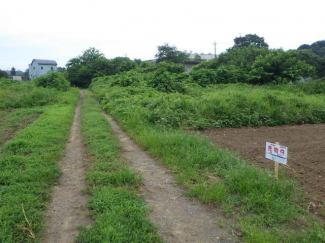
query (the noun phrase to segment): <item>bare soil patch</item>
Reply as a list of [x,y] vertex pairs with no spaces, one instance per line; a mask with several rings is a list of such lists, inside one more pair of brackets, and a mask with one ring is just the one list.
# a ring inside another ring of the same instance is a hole
[[265,159],[265,142],[279,142],[280,144],[288,147],[289,155],[288,163],[289,167],[279,166],[290,176],[296,176],[303,188],[307,199],[310,204],[309,208],[311,212],[317,214],[323,218],[325,218],[325,152],[325,124],[320,124],[316,125],[303,125],[253,128],[246,127],[238,128],[206,129],[200,133],[216,144],[222,147],[230,150],[239,152],[240,157],[260,167],[265,167],[273,169],[274,165],[273,161]]
[[[232,222],[222,216],[222,210],[218,208],[202,204],[196,201],[191,200],[184,196],[184,190],[176,185],[177,183],[173,175],[167,173],[168,169],[160,165],[145,152],[122,131],[114,120],[110,116],[106,115],[107,119],[111,124],[113,129],[113,133],[120,140],[121,146],[121,156],[128,161],[133,169],[142,176],[144,184],[141,190],[141,195],[145,200],[150,211],[149,216],[150,220],[156,225],[164,241],[172,243],[199,242],[209,243],[210,242],[230,242],[230,226]],[[218,227],[218,221],[223,221],[226,225],[224,228]]]
[[34,114],[22,115],[17,119],[13,121],[8,121],[5,117],[5,115],[0,115],[0,147],[8,141],[12,139],[17,132],[32,124],[40,115],[41,114]]
[[78,226],[88,226],[91,222],[88,216],[88,211],[86,206],[87,200],[82,192],[86,187],[85,179],[86,163],[86,154],[82,143],[82,139],[80,131],[81,125],[81,107],[83,99],[83,91],[81,91],[80,99],[77,106],[69,140],[66,146],[65,154],[60,164],[62,174],[59,185],[55,186],[51,198],[48,211],[46,217],[46,227],[41,242],[50,243],[68,243],[73,242],[78,234]]

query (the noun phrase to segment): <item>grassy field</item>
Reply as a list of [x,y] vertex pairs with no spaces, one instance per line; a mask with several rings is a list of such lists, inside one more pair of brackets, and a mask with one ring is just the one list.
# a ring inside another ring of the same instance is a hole
[[[10,83],[10,81],[0,82],[2,86],[1,92],[1,114],[6,121],[5,124],[1,124],[2,131],[10,129],[19,123],[20,119],[26,119],[30,115],[29,121],[30,125],[25,121],[18,125],[18,132],[0,148],[0,242],[35,242],[41,234],[44,223],[43,218],[50,192],[50,188],[58,179],[60,172],[55,163],[61,158],[69,133],[79,92],[77,89],[71,89],[67,92],[58,92],[35,87],[31,84]],[[18,102],[11,97],[22,97],[25,95],[31,98],[26,100],[22,99]],[[29,90],[33,90],[40,96],[29,96]],[[37,114],[40,116],[32,123],[33,114]],[[44,97],[43,102],[39,103],[38,97]],[[10,126],[6,122],[13,122]],[[53,93],[53,96],[46,96]]]
[[314,86],[323,85],[322,81],[305,85],[263,86],[254,86],[243,84],[215,85],[206,88],[188,87],[186,94],[160,92],[142,85],[127,87],[120,87],[112,84],[113,77],[109,79],[95,80],[91,87],[105,110],[114,116],[129,134],[134,139],[153,156],[159,159],[175,173],[180,184],[186,187],[188,196],[198,198],[204,202],[221,205],[226,216],[238,218],[238,223],[236,231],[239,238],[246,242],[324,242],[325,238],[324,225],[316,218],[308,214],[302,194],[293,181],[286,179],[284,175],[280,175],[280,179],[277,183],[271,171],[259,169],[239,159],[234,155],[213,145],[202,137],[187,134],[181,129],[212,127],[230,127],[270,125],[314,123],[321,123],[325,121],[325,104],[324,93],[316,94],[313,90]]
[[136,195],[137,190],[142,182],[141,177],[130,170],[125,162],[119,157],[118,148],[118,141],[111,133],[111,128],[104,116],[99,105],[91,95],[90,92],[86,92],[82,109],[82,132],[87,150],[91,158],[91,162],[88,167],[87,179],[89,186],[89,190],[90,198],[88,206],[91,211],[91,215],[94,219],[93,225],[86,229],[82,229],[81,233],[78,237],[77,242],[89,242],[93,243],[108,242],[161,242],[160,237],[155,228],[146,217],[148,213],[142,199]]

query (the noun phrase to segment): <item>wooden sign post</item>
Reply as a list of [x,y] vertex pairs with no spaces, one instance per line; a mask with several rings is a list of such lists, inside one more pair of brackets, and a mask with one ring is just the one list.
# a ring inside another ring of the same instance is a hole
[[276,180],[278,180],[278,176],[279,166],[280,163],[286,165],[287,163],[288,152],[288,148],[284,146],[281,145],[277,142],[274,144],[267,142],[266,143],[266,149],[265,158],[271,160],[275,161],[275,174]]

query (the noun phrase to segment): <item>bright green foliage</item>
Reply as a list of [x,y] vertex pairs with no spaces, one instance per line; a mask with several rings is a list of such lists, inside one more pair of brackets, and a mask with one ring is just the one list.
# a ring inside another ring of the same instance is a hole
[[[293,51],[273,50],[269,50],[265,48],[260,48],[253,46],[247,46],[249,47],[233,48],[222,54],[210,61],[204,62],[194,67],[190,73],[193,77],[193,80],[202,86],[206,86],[206,84],[221,83],[233,83],[237,82],[257,84],[280,83],[297,82],[302,77],[316,77],[315,69],[312,65],[317,66],[321,75],[322,71],[322,66],[321,62],[313,57],[307,58],[304,58],[303,55]],[[197,75],[202,68],[202,73],[208,73],[206,69],[210,70],[209,78],[205,77],[208,75],[202,75],[202,81]],[[304,61],[308,58],[308,64]]]
[[268,44],[265,42],[263,37],[259,37],[258,35],[254,34],[248,34],[243,37],[236,37],[234,40],[235,44],[233,48],[240,47],[245,47],[252,46],[260,48],[268,48]]
[[52,104],[59,102],[65,102],[65,95],[61,92],[55,89],[49,89],[41,87],[36,87],[33,83],[27,82],[29,83],[24,83],[1,78],[0,81],[0,110],[14,108],[28,107],[37,106],[42,106]]
[[136,195],[136,189],[141,183],[141,178],[130,170],[125,162],[119,158],[118,151],[118,143],[116,138],[111,135],[111,128],[101,111],[99,106],[88,91],[84,99],[84,103],[82,107],[82,131],[87,148],[87,152],[91,155],[92,161],[89,165],[88,169],[87,178],[90,188],[91,199],[89,201],[88,205],[95,220],[91,228],[83,229],[77,239],[77,242],[101,243],[102,242],[123,242],[127,243],[136,242],[161,242],[160,237],[154,227],[147,218],[148,213],[142,199]]
[[256,86],[245,84],[241,84],[215,85],[204,88],[182,82],[174,82],[182,87],[183,92],[170,92],[167,90],[162,90],[173,86],[166,87],[162,85],[173,81],[173,75],[167,72],[163,72],[159,78],[162,83],[156,82],[161,85],[153,88],[146,87],[145,82],[140,82],[140,86],[131,86],[123,88],[113,85],[118,76],[101,78],[96,79],[91,87],[96,93],[100,99],[104,99],[105,105],[108,109],[117,109],[127,115],[136,110],[139,115],[139,121],[147,122],[151,124],[162,125],[168,127],[183,127],[183,126],[196,128],[213,127],[231,127],[252,126],[292,124],[319,123],[325,122],[325,99],[324,95],[315,96],[306,94],[322,93],[324,88],[324,81],[319,80],[307,84],[275,86],[271,85],[265,86]]
[[51,88],[58,89],[56,90],[62,91],[66,91],[70,88],[70,84],[61,73],[55,72],[50,72],[37,78],[33,80],[36,86],[40,87]]
[[190,72],[191,76],[194,82],[204,87],[210,84],[215,84],[217,81],[217,76],[215,71],[211,69],[203,68],[199,69],[195,69]]
[[293,50],[289,52],[293,53],[291,54],[294,55],[300,60],[304,61],[308,64],[314,67],[316,71],[317,76],[320,77],[324,77],[325,75],[325,56],[323,57],[318,56],[318,55],[313,53],[311,50],[307,50],[303,49],[304,50],[297,50],[299,51]]
[[[61,95],[64,102],[55,105],[39,108],[43,113],[33,124],[17,133],[14,138],[0,147],[0,242],[36,242],[42,231],[44,224],[44,216],[49,196],[49,187],[53,186],[60,174],[59,170],[56,163],[64,152],[65,144],[68,138],[69,132],[72,122],[79,91],[74,89],[71,89]],[[30,229],[23,214],[22,204],[31,225]],[[31,234],[28,229],[35,233],[36,239],[32,239]]]
[[161,46],[158,46],[158,53],[154,56],[158,59],[156,60],[158,63],[164,61],[178,63],[182,63],[187,60],[188,60],[188,55],[184,52],[178,51],[176,47],[174,46],[169,46],[168,42]]
[[303,61],[300,61],[289,52],[287,52],[280,50],[276,50],[278,51],[273,51],[263,57],[261,56],[257,57],[252,66],[250,73],[249,82],[255,84],[263,84],[272,82],[281,84],[282,83],[296,82],[302,77],[306,77],[315,76],[315,72],[314,68]]

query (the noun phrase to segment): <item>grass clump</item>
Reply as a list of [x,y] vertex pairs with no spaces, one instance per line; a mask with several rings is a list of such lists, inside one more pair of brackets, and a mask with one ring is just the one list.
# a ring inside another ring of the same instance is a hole
[[[38,108],[43,111],[39,118],[28,127],[18,132],[13,139],[4,144],[0,149],[0,242],[35,242],[39,237],[44,224],[43,218],[49,196],[49,189],[59,177],[60,172],[55,163],[62,155],[72,122],[75,108],[78,98],[78,90],[72,89],[64,94],[64,103]],[[29,226],[25,218],[25,214],[30,224]]]
[[123,160],[119,158],[118,149],[118,142],[116,138],[110,134],[111,128],[101,111],[100,107],[91,96],[90,92],[86,92],[82,109],[82,132],[87,149],[92,161],[88,167],[87,180],[89,184],[89,192],[91,196],[88,206],[91,211],[91,215],[95,220],[93,225],[88,228],[83,228],[76,242],[161,242],[160,237],[155,228],[149,221],[147,217],[148,212],[142,199],[136,195],[136,191],[142,182],[141,178],[130,170]]

